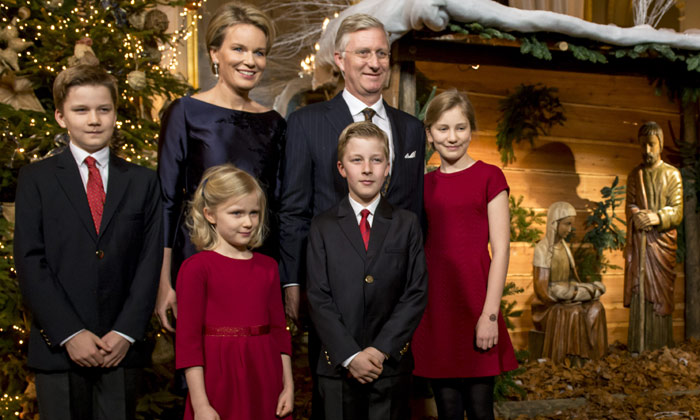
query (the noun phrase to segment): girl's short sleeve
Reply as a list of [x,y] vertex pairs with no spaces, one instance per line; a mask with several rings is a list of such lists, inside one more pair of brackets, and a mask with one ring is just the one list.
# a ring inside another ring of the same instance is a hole
[[489,202],[498,195],[502,191],[506,191],[509,195],[509,187],[504,174],[502,170],[496,166],[492,165],[488,165],[487,168],[488,172],[486,177],[487,181],[486,189],[487,195],[487,202]]

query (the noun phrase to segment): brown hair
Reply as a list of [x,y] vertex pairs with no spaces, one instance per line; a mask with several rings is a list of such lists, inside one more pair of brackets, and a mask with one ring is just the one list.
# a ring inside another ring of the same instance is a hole
[[89,65],[77,65],[66,69],[60,72],[56,78],[53,85],[53,92],[54,104],[57,110],[62,111],[63,106],[69,92],[70,88],[78,86],[104,86],[109,90],[114,107],[116,108],[118,95],[117,79],[101,67]]
[[389,44],[388,36],[384,27],[383,23],[373,16],[366,14],[354,14],[347,17],[343,20],[338,28],[335,39],[335,52],[344,52],[348,42],[348,38],[349,34],[359,31],[375,28],[381,29],[387,37],[387,44]]
[[386,133],[373,123],[368,121],[360,121],[348,125],[342,132],[339,137],[337,148],[337,156],[338,161],[342,161],[348,142],[353,138],[375,138],[381,141],[384,155],[387,160],[389,159],[389,152],[388,137]]
[[427,107],[424,119],[424,124],[427,130],[439,120],[440,116],[445,112],[457,107],[462,111],[467,118],[472,132],[477,129],[475,117],[475,112],[472,104],[467,95],[454,89],[450,89],[441,93],[433,98]]
[[652,121],[648,121],[641,126],[638,131],[638,142],[642,137],[647,137],[656,136],[658,139],[660,148],[663,149],[664,136],[662,128],[656,122]]
[[[225,38],[227,29],[238,24],[249,24],[255,26],[265,34],[267,43],[266,48],[268,53],[276,35],[276,31],[272,20],[264,13],[257,8],[251,5],[233,2],[229,2],[218,8],[208,26],[206,32],[206,43],[207,51],[218,50],[221,46]],[[212,62],[212,71],[214,71]]]
[[258,182],[253,176],[231,164],[224,164],[211,167],[205,171],[192,199],[189,203],[186,225],[190,232],[190,237],[192,242],[198,250],[206,250],[213,249],[217,244],[218,236],[214,226],[207,220],[204,214],[205,207],[212,211],[218,206],[234,197],[242,197],[252,193],[257,194],[260,207],[260,220],[258,226],[254,229],[248,248],[255,248],[261,246],[266,233],[266,197]]

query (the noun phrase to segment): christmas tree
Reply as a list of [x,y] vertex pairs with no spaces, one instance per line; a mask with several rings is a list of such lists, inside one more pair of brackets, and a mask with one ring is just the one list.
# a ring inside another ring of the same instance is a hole
[[[18,171],[22,166],[52,154],[67,144],[67,133],[55,123],[51,84],[58,73],[67,67],[78,64],[93,64],[103,66],[118,79],[120,96],[117,111],[117,131],[111,145],[114,151],[127,160],[147,166],[155,166],[159,126],[158,115],[163,103],[185,94],[190,88],[184,79],[172,73],[162,56],[173,51],[190,32],[190,28],[182,25],[173,33],[167,33],[169,23],[167,15],[155,6],[183,6],[195,11],[202,3],[167,0],[4,0],[0,6],[0,201],[5,202],[0,220],[0,397],[0,418],[36,418],[35,395],[31,373],[26,367],[26,344],[30,322],[29,315],[23,308],[12,261],[13,202]],[[148,338],[155,348],[153,365],[144,384],[144,397],[140,400],[138,409],[140,418],[167,418],[169,409],[178,405],[178,398],[168,391],[173,369],[170,345],[154,321]]]

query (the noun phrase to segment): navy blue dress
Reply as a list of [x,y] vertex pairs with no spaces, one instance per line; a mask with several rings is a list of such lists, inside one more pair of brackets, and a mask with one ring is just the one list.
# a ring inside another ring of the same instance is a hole
[[278,187],[279,165],[284,148],[286,121],[275,111],[253,113],[221,107],[190,97],[182,97],[173,102],[163,116],[159,141],[158,170],[162,193],[165,246],[173,249],[171,272],[173,281],[177,278],[178,269],[184,260],[196,252],[185,226],[185,216],[187,204],[198,185],[205,170],[218,164],[231,163],[256,177],[259,181],[268,199],[268,221],[269,233],[262,248],[258,251],[278,260]]

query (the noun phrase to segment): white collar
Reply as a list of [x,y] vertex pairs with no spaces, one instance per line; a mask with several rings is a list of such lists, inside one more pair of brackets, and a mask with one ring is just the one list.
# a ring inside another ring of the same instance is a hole
[[[362,113],[363,110],[368,107],[366,104],[359,99],[353,95],[345,88],[342,93],[342,96],[349,108],[351,115],[354,116]],[[378,116],[385,120],[387,119],[387,116],[382,97],[380,96],[379,100],[375,103],[370,106],[369,107],[375,111],[377,116]]]
[[354,213],[357,217],[361,212],[364,208],[370,211],[370,214],[374,216],[380,200],[382,194],[378,194],[376,198],[369,205],[365,207],[361,204],[356,201],[350,196],[348,196],[350,204],[352,208]]
[[101,149],[96,152],[91,154],[77,146],[73,143],[69,141],[69,147],[72,154],[79,167],[83,163],[86,157],[91,156],[97,161],[98,167],[102,168],[107,166],[109,162],[109,147],[107,146]]

